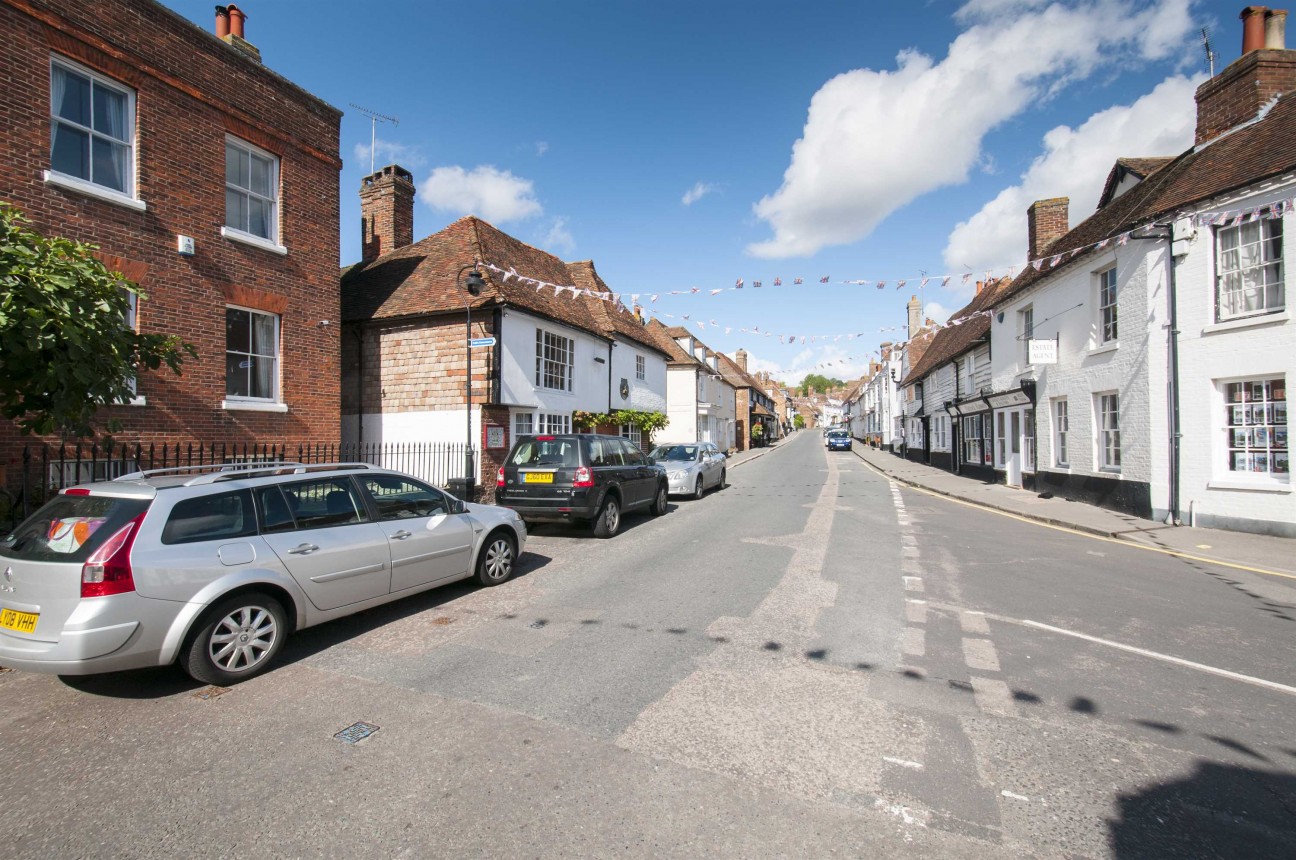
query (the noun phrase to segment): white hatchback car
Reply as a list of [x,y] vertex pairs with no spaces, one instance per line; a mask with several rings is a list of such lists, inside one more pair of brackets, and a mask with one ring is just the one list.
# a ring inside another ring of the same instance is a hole
[[152,470],[63,490],[0,542],[0,665],[36,672],[84,675],[179,662],[192,678],[222,686],[249,678],[267,668],[289,633],[475,575],[483,586],[507,582],[527,539],[525,524],[512,509],[466,503],[406,474],[363,464],[260,463],[251,465]]

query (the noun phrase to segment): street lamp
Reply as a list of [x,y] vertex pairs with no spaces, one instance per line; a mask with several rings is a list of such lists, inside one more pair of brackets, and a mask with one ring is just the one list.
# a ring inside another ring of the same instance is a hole
[[[465,342],[466,354],[466,435],[464,501],[471,501],[475,485],[475,469],[471,420],[472,388],[472,358],[471,303],[473,298],[479,297],[482,293],[485,283],[474,263],[461,268],[456,277],[456,284],[458,288],[466,289],[469,295],[466,306],[466,338]],[[468,272],[466,280],[462,277]]]

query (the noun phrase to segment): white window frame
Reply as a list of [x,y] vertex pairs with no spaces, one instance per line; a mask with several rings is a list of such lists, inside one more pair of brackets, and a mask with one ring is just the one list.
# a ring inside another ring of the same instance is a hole
[[[1216,321],[1219,322],[1285,311],[1285,274],[1283,260],[1283,242],[1284,238],[1283,219],[1262,219],[1232,226],[1215,228],[1215,279]],[[1234,305],[1243,302],[1246,288],[1242,286],[1248,273],[1259,272],[1262,279],[1260,289],[1260,306],[1241,310],[1226,311],[1226,295],[1232,295]],[[1233,251],[1238,257],[1238,267],[1225,267],[1224,237],[1236,232],[1239,244]],[[1259,245],[1260,261],[1248,268],[1241,265],[1242,249],[1252,245]],[[1258,238],[1253,242],[1242,243],[1242,233],[1254,225],[1258,231]],[[1225,292],[1225,279],[1231,275],[1237,275],[1239,288]],[[1271,283],[1262,280],[1269,266],[1276,266],[1276,277]],[[1269,291],[1271,286],[1276,286],[1277,300],[1270,304]],[[1276,248],[1276,256],[1272,253]]]
[[1099,345],[1115,344],[1119,340],[1118,317],[1118,302],[1119,296],[1117,278],[1117,268],[1113,266],[1097,273],[1097,295],[1096,306],[1098,311],[1097,326],[1098,341]]
[[[288,250],[281,244],[280,203],[280,160],[278,156],[232,135],[225,137],[226,159],[228,164],[228,150],[232,148],[251,159],[255,157],[269,162],[269,184],[272,194],[268,197],[232,182],[226,169],[225,186],[226,201],[225,212],[225,223],[221,228],[221,235],[228,239],[260,247],[283,255]],[[262,236],[240,226],[233,226],[228,223],[230,217],[229,198],[230,193],[241,195],[249,201],[255,199],[269,204],[270,210],[268,218],[270,236]]]
[[963,426],[962,444],[963,448],[963,463],[984,466],[984,433],[983,424],[990,413],[978,413],[973,415],[962,416]]
[[[282,368],[282,320],[280,315],[249,307],[230,304],[225,306],[227,313],[231,310],[245,312],[255,316],[268,317],[274,321],[274,332],[273,336],[274,350],[273,355],[249,352],[233,351],[229,349],[228,336],[225,352],[227,360],[231,353],[248,357],[273,358],[274,368],[271,374],[273,389],[272,396],[263,397],[228,394],[228,365],[226,369],[226,392],[223,408],[254,408],[260,405],[281,405],[282,382],[281,378]],[[249,335],[249,350],[252,346],[250,330]]]
[[1068,402],[1066,397],[1053,398],[1052,404],[1054,465],[1066,468],[1070,467],[1068,445],[1069,423],[1069,411]]
[[993,427],[994,433],[994,467],[999,468],[1006,468],[1007,445],[1008,435],[1007,427],[1009,426],[1006,411],[1001,410],[993,413],[994,417]]
[[[49,148],[47,152],[49,167],[44,173],[44,180],[52,184],[142,211],[147,208],[137,195],[137,176],[136,93],[134,89],[64,57],[51,55],[49,72],[50,94],[48,109],[50,128]],[[98,138],[127,148],[128,154],[125,160],[125,190],[120,191],[110,186],[95,182],[93,178],[93,149],[88,163],[89,177],[80,177],[57,170],[53,163],[53,152],[55,129],[60,124],[89,136],[91,142]],[[55,68],[61,68],[64,72],[88,79],[91,88],[90,111],[90,127],[58,116],[53,101]],[[94,129],[94,90],[97,86],[126,96],[125,128],[128,136],[125,140]]]
[[1119,393],[1114,391],[1094,393],[1095,461],[1099,471],[1117,473],[1121,472],[1120,403]]
[[644,355],[640,354],[636,354],[635,359],[635,371],[636,379],[643,381],[646,380],[646,360]]
[[536,416],[536,435],[549,435],[568,434],[572,433],[571,424],[571,414],[539,412]]
[[[535,382],[536,388],[572,393],[574,384],[575,339],[538,327],[536,331],[536,359]],[[557,385],[547,384],[556,381]]]
[[[1217,383],[1222,406],[1223,456],[1219,461],[1223,467],[1215,470],[1215,474],[1230,481],[1248,482],[1290,483],[1290,445],[1288,433],[1290,421],[1287,405],[1287,379],[1280,373],[1251,377],[1225,380]],[[1280,458],[1284,471],[1276,468]],[[1233,400],[1235,385],[1239,400]]]
[[513,415],[513,439],[517,439],[523,436],[535,435],[535,417],[533,413],[529,412],[515,412]]
[[641,448],[642,442],[642,433],[641,428],[633,425],[626,424],[620,426],[619,431],[620,437],[630,442],[637,448]]
[[1033,305],[1024,307],[1018,311],[1018,338],[1021,342],[1020,358],[1023,366],[1030,366],[1029,346],[1034,332],[1034,315]]

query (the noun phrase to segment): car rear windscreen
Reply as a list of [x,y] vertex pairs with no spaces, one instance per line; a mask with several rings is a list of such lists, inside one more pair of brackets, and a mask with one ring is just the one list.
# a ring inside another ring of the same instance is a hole
[[60,495],[48,502],[22,523],[0,543],[0,557],[37,561],[82,563],[106,540],[132,519],[148,509],[151,500],[145,499],[86,495]]
[[573,439],[553,438],[549,439],[531,439],[520,442],[509,461],[509,465],[521,467],[575,467],[579,465],[579,454],[577,450],[577,441]]

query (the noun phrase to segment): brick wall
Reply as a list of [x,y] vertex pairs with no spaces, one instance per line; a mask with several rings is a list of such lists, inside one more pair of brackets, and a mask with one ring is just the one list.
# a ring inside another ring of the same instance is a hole
[[[74,2],[0,0],[0,30],[6,37],[0,59],[0,193],[25,213],[39,231],[95,244],[136,274],[148,298],[139,305],[140,330],[175,334],[194,343],[200,357],[186,361],[182,378],[163,371],[141,374],[138,390],[147,405],[105,410],[124,424],[119,440],[336,442],[339,434],[338,361],[339,342],[338,227],[339,113],[187,21],[149,0],[78,0]],[[50,60],[62,56],[135,90],[137,198],[147,205],[143,212],[45,183],[42,173],[50,167]],[[281,314],[281,387],[287,413],[225,410],[225,307],[232,302]],[[280,157],[280,240],[286,255],[224,239],[224,142],[228,133]],[[19,443],[16,428],[0,423],[0,444],[10,458]],[[183,257],[176,252],[178,234],[194,237],[196,254]],[[292,34],[256,34],[273,58],[272,41]]]
[[1203,83],[1196,92],[1197,114],[1196,144],[1202,143],[1245,121],[1255,118],[1259,110],[1273,97],[1296,89],[1296,51],[1280,50],[1256,50],[1246,54],[1230,65],[1217,76]]
[[1063,197],[1036,201],[1028,208],[1028,259],[1039,259],[1047,246],[1068,232],[1069,228],[1069,198]]

